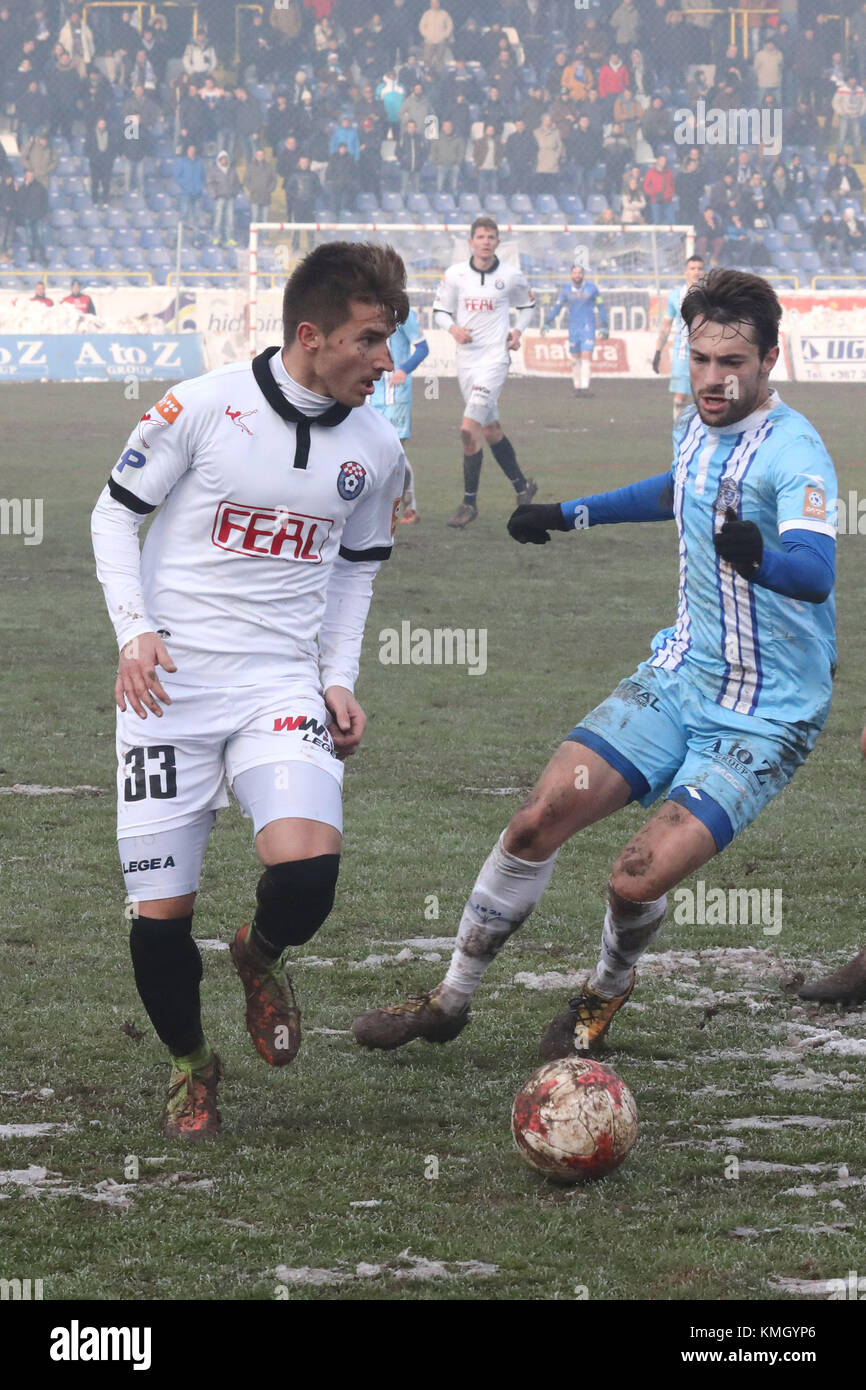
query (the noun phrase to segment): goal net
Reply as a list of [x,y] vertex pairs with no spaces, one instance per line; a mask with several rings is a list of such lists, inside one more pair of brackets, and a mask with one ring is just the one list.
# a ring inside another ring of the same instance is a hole
[[[613,331],[645,330],[653,327],[665,291],[683,281],[685,260],[693,251],[694,234],[691,226],[560,225],[501,225],[498,255],[503,260],[520,264],[534,292],[538,306],[538,328],[577,258],[603,291]],[[409,298],[424,331],[432,330],[431,309],[439,281],[449,265],[467,258],[470,224],[255,223],[250,227],[248,311],[250,353],[254,354],[262,344],[262,332],[270,342],[281,317],[281,294],[288,274],[299,259],[318,243],[339,240],[391,244],[407,266]]]

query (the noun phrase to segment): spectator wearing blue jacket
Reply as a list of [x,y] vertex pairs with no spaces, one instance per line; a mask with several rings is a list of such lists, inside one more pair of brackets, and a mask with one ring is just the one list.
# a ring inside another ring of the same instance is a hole
[[349,115],[344,114],[338,127],[334,129],[330,140],[329,155],[335,154],[341,145],[345,145],[348,152],[356,162],[360,159],[360,143],[357,131],[353,124]]
[[205,185],[205,169],[203,161],[198,157],[196,146],[191,143],[186,149],[186,153],[175,160],[174,178],[181,195],[181,203],[180,212],[182,221],[196,230],[198,226],[201,200]]

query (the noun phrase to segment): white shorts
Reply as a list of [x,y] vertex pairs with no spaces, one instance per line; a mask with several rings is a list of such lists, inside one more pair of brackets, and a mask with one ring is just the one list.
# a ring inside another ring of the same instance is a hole
[[473,420],[482,426],[490,425],[498,419],[498,403],[500,394],[508,374],[510,363],[508,359],[491,361],[480,355],[477,361],[458,360],[458,382],[465,401],[464,416]]
[[307,682],[285,682],[220,690],[180,685],[163,676],[163,684],[172,701],[159,719],[150,713],[144,721],[130,709],[117,713],[117,751],[118,839],[169,831],[201,820],[204,814],[229,805],[225,781],[234,788],[235,780],[248,769],[274,765],[274,798],[257,796],[258,811],[239,797],[244,814],[258,821],[282,815],[321,819],[301,808],[308,796],[303,789],[311,779],[292,779],[291,764],[306,764],[323,772],[336,782],[339,801],[344,766],[336,757],[327,724],[329,717],[321,692]]

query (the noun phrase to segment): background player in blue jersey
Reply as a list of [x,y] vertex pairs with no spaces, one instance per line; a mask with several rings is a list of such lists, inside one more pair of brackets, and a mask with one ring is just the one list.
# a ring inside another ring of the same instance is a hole
[[586,278],[584,265],[576,261],[571,270],[571,283],[562,289],[546,318],[541,330],[544,334],[564,307],[568,307],[569,350],[572,363],[572,377],[575,397],[584,398],[593,394],[590,390],[592,359],[596,336],[596,312],[598,316],[598,336],[603,339],[608,337],[608,320],[607,311],[596,283]]
[[[429,353],[429,346],[420,328],[415,310],[410,310],[408,317],[397,329],[389,341],[388,347],[395,366],[393,372],[387,372],[376,382],[371,402],[375,409],[393,424],[401,440],[406,441],[411,435],[412,374]],[[401,513],[398,519],[400,523],[411,524],[419,522],[414,485],[414,474],[411,464],[407,458]]]
[[835,652],[833,603],[836,481],[832,462],[810,422],[781,402],[767,379],[778,358],[779,301],[769,283],[736,270],[713,270],[684,300],[683,313],[690,336],[693,407],[675,427],[672,468],[625,488],[560,504],[519,506],[508,523],[517,541],[545,544],[550,532],[618,522],[675,520],[679,537],[679,591],[676,622],[655,636],[650,657],[568,735],[487,859],[464,910],[449,970],[440,985],[422,998],[367,1014],[353,1025],[359,1044],[391,1048],[418,1037],[441,1042],[457,1035],[468,1020],[471,995],[500,948],[533,910],[551,877],[559,848],[574,834],[636,800],[646,807],[664,796],[662,804],[616,858],[611,871],[599,961],[583,988],[545,1029],[540,1050],[547,1060],[593,1049],[634,986],[636,962],[662,928],[668,891],[725,848],[787,784],[811,749],[828,715]]
[[700,280],[705,264],[702,257],[693,254],[685,263],[685,283],[670,290],[667,296],[665,312],[652,363],[653,371],[659,374],[661,354],[673,324],[674,336],[672,351],[672,371],[669,390],[673,395],[673,419],[675,424],[681,413],[692,401],[689,375],[689,339],[681,314],[681,304],[689,289]]

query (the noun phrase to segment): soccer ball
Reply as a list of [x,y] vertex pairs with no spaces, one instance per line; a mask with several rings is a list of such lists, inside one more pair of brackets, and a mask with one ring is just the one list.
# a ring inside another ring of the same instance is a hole
[[512,1112],[512,1133],[521,1157],[544,1176],[567,1183],[601,1178],[621,1164],[637,1139],[638,1121],[636,1106],[630,1090],[610,1068],[586,1058],[574,1056],[550,1062],[539,1069],[516,1095]]

